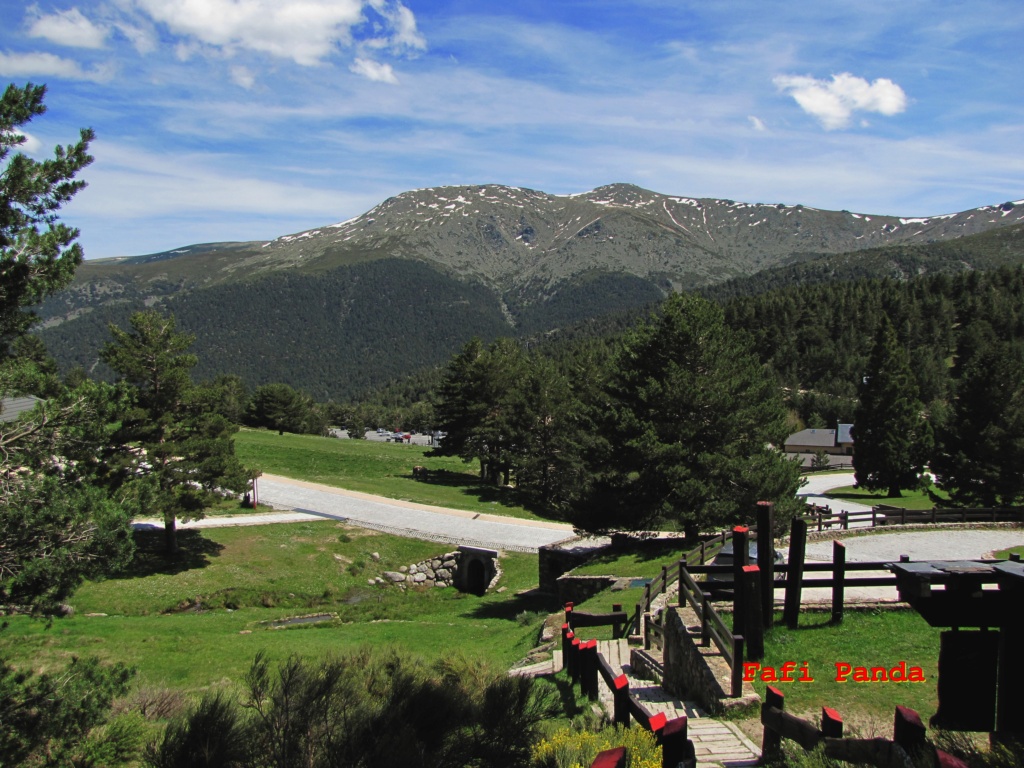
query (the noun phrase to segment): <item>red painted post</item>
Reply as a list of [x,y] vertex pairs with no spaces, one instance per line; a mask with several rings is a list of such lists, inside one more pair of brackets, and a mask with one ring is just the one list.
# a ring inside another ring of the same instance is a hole
[[562,642],[561,646],[562,654],[562,665],[564,669],[568,669],[571,637],[573,633],[569,627],[568,623],[563,623],[562,628]]
[[597,755],[591,765],[591,768],[625,768],[627,761],[626,747],[619,747],[602,752]]
[[901,747],[911,757],[926,746],[926,729],[918,713],[912,709],[897,705],[895,709],[893,736],[893,741]]
[[571,662],[569,668],[571,679],[574,685],[579,683],[581,669],[580,650],[581,640],[577,637],[571,638],[570,655]]
[[761,613],[762,607],[760,598],[761,576],[758,565],[748,565],[743,567],[740,579],[735,586],[737,597],[735,604],[738,615],[734,615],[734,631],[738,634],[742,634],[745,638],[748,658],[756,661],[764,658],[764,627]]
[[843,722],[841,716],[834,708],[823,707],[821,718],[821,731],[823,736],[834,738],[842,738],[843,730]]
[[574,603],[570,602],[566,602],[564,607],[565,615],[565,622],[571,625],[572,623],[572,614]]
[[662,768],[676,768],[678,765],[694,758],[695,752],[693,745],[687,738],[687,718],[683,716],[667,722],[660,732],[660,740],[663,752],[662,763]]
[[664,712],[659,712],[650,717],[647,725],[649,730],[653,733],[660,739],[660,733],[667,723],[667,717]]
[[[782,737],[780,733],[764,725],[762,740],[762,755],[769,756],[775,754],[781,749]],[[763,722],[766,709],[776,709],[784,712],[784,695],[780,689],[769,685],[766,689],[766,694],[761,709]]]

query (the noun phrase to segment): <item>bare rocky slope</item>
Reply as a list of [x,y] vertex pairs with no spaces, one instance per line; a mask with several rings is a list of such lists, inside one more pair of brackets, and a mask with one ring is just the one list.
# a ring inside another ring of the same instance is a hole
[[[356,376],[321,359],[341,355],[368,363],[388,350],[405,356],[400,370],[438,363],[469,337],[541,332],[602,314],[645,305],[674,290],[690,290],[831,254],[947,241],[1024,222],[1024,202],[1011,202],[925,218],[905,218],[781,205],[667,196],[629,185],[617,184],[566,197],[499,185],[444,187],[412,191],[393,197],[355,219],[263,242],[204,244],[153,255],[89,261],[82,265],[71,288],[42,307],[43,337],[63,365],[78,363],[92,369],[108,321],[122,323],[132,309],[158,305],[175,312],[199,337],[197,352],[218,354],[218,364],[199,373],[246,369],[250,383],[286,379],[319,394],[339,395],[378,382],[377,374]],[[321,385],[311,386],[294,369],[315,354]],[[287,346],[288,366],[282,368],[273,358],[283,356]],[[332,377],[345,377],[345,384],[325,383]],[[265,364],[251,364],[254,354]]]

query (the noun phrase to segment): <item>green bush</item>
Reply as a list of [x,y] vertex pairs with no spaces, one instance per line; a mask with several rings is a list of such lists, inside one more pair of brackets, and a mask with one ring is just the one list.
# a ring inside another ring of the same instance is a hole
[[640,727],[626,728],[615,726],[596,731],[577,730],[570,727],[561,729],[539,742],[533,749],[533,768],[588,768],[598,753],[623,746],[627,748],[627,768],[660,768],[662,764],[661,747],[657,745],[654,735]]

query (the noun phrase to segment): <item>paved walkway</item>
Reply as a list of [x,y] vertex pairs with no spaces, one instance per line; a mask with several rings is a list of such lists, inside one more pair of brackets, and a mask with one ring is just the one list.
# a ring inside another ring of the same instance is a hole
[[[598,642],[598,650],[615,670],[627,676],[631,693],[653,714],[663,713],[670,720],[683,716],[687,717],[687,736],[694,744],[698,768],[710,768],[715,765],[736,768],[756,765],[760,757],[760,749],[754,744],[732,723],[711,718],[696,704],[680,700],[665,692],[658,683],[633,676],[629,661],[630,651],[625,639]],[[599,692],[601,701],[609,715],[613,710],[612,692],[605,684],[603,678],[599,677]]]
[[[180,527],[212,527],[220,525],[245,525],[329,518],[393,534],[449,543],[515,551],[534,552],[541,546],[563,540],[573,535],[572,525],[458,510],[391,499],[283,477],[265,474],[259,480],[259,500],[281,511],[272,515],[233,515],[229,517],[213,517],[185,524]],[[146,520],[136,524],[163,527],[159,520]]]

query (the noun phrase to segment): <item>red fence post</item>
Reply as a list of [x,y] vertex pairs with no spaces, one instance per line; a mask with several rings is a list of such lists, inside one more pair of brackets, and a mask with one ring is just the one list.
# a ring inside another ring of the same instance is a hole
[[626,747],[619,747],[602,752],[597,755],[591,765],[591,768],[625,768],[627,761]]
[[[770,756],[778,752],[781,748],[782,738],[781,733],[764,725],[762,741],[762,755]],[[762,724],[764,720],[764,714],[767,709],[776,709],[780,711],[784,711],[784,695],[778,688],[769,685],[766,689],[765,698],[761,706]]]
[[901,747],[906,753],[912,757],[920,750],[926,747],[926,729],[918,713],[912,709],[897,705],[895,709],[893,736],[893,741]]
[[841,717],[835,709],[823,707],[821,718],[821,732],[824,737],[842,738],[843,730],[843,722]]
[[764,656],[764,628],[761,613],[761,604],[759,588],[761,584],[761,575],[757,565],[743,566],[740,578],[735,587],[737,597],[735,605],[734,622],[734,632],[744,635],[747,649],[746,657],[752,660],[761,660]]
[[689,761],[695,761],[695,751],[692,742],[687,739],[687,718],[683,716],[667,722],[660,732],[660,739],[663,751],[662,764],[663,768],[676,768],[681,763],[685,763]]

